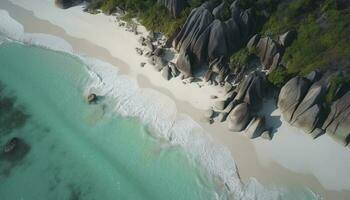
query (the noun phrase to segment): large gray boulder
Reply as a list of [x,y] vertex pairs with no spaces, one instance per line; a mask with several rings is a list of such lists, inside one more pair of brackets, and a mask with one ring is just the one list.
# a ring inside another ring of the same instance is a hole
[[[326,89],[325,85],[321,82],[317,82],[311,86],[306,95],[300,104],[295,111],[292,118],[291,124],[298,126],[303,129],[307,132],[309,133],[313,131],[319,124],[318,123],[322,118],[323,120],[323,116],[320,116],[321,112],[321,105],[323,100],[326,93]],[[307,117],[311,117],[308,120]]]
[[83,2],[85,0],[55,0],[55,4],[59,7],[63,9],[67,9],[68,8],[79,4]]
[[310,86],[310,82],[306,79],[302,77],[297,76],[288,81],[282,88],[279,95],[278,102],[278,108],[279,108],[284,119],[289,122],[292,120],[292,116],[302,100],[303,100]]
[[233,16],[231,8],[231,17],[225,21],[223,21],[225,11],[226,12],[230,12],[225,2],[215,7],[215,3],[208,1],[197,8],[193,9],[182,28],[173,41],[173,47],[178,51],[188,51],[188,53],[191,57],[190,62],[192,63],[192,67],[200,67],[209,65],[208,71],[213,71],[207,74],[211,76],[214,71],[223,80],[229,70],[227,65],[229,56],[246,42],[255,27],[252,18],[251,10],[242,11],[236,7],[239,4],[233,4],[236,8],[232,10],[236,13]]
[[180,52],[179,56],[176,62],[176,66],[179,71],[187,78],[192,76],[192,71],[191,60],[189,55],[187,51],[183,51],[185,52]]
[[324,123],[322,128],[326,131],[326,133],[332,136],[336,141],[345,146],[349,144],[350,138],[350,92],[349,90],[346,94],[339,99],[332,103],[330,112],[325,122]]
[[293,121],[292,125],[297,127],[310,134],[311,133],[319,126],[319,123],[321,119],[320,113],[321,115],[321,106],[317,104],[314,105],[300,114],[296,117],[294,123]]
[[167,8],[172,17],[176,17],[176,18],[180,16],[181,13],[186,6],[186,4],[185,0],[158,0],[158,4],[162,5]]
[[244,130],[247,126],[251,119],[251,117],[249,109],[248,104],[244,103],[240,103],[242,104],[237,105],[229,114],[227,118],[228,122],[229,130],[231,131],[238,132]]
[[243,101],[248,104],[253,108],[258,108],[262,100],[266,81],[265,79],[265,75],[259,72],[253,72],[255,73],[250,73],[248,76],[243,79],[241,83],[238,87],[238,93],[235,98],[235,100],[239,101]]

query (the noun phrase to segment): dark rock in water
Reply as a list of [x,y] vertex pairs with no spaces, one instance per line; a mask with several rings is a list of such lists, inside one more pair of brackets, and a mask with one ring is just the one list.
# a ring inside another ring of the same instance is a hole
[[3,150],[4,153],[8,154],[14,152],[17,147],[18,143],[19,143],[19,139],[15,137],[11,139],[5,144],[5,146]]
[[238,132],[244,130],[247,126],[251,119],[250,112],[248,106],[248,104],[244,103],[240,103],[242,104],[237,105],[229,114],[227,118],[229,124],[228,124],[230,132],[231,131]]
[[186,1],[184,0],[157,0],[158,4],[162,5],[167,8],[170,14],[174,17],[179,17],[179,16],[182,11],[186,6]]
[[97,101],[97,95],[93,93],[92,93],[90,94],[89,94],[87,99],[88,103],[91,103],[89,104],[94,103]]
[[85,0],[55,0],[55,4],[59,7],[65,9],[66,9],[73,6],[77,5],[83,2]]
[[326,132],[326,133],[332,136],[336,141],[345,146],[350,142],[350,92],[349,90],[346,94],[339,99],[332,103],[330,112],[326,120],[323,125],[322,129],[327,131]]
[[28,153],[30,149],[29,145],[25,143],[25,141],[19,138],[15,137],[13,137],[7,142],[3,148],[2,155],[1,153],[1,158],[5,159],[8,161],[14,162],[22,160],[27,153]]
[[279,95],[278,102],[278,107],[281,111],[281,113],[285,120],[289,122],[292,120],[292,116],[302,100],[303,100],[310,86],[310,81],[302,77],[297,76],[288,81],[282,88]]

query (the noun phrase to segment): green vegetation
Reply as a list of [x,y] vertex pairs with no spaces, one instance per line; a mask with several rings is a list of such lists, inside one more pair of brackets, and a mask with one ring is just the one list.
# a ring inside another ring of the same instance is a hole
[[330,85],[326,95],[325,100],[327,104],[331,104],[335,99],[336,92],[339,87],[344,84],[350,86],[350,78],[348,77],[346,77],[342,74],[335,76],[330,79]]
[[289,73],[298,73],[303,75],[308,73],[313,70],[318,69],[341,67],[350,67],[350,66],[338,66],[349,61],[350,55],[350,8],[343,5],[336,0],[296,0],[289,3],[281,2],[278,8],[265,24],[262,31],[263,34],[278,34],[294,28],[297,32],[297,38],[293,43],[286,51],[283,60],[287,65]]
[[233,54],[230,58],[230,64],[231,68],[239,68],[241,67],[248,62],[251,57],[253,56],[251,52],[249,52],[247,48],[243,48]]
[[288,73],[287,69],[283,67],[279,67],[271,71],[267,77],[269,82],[274,86],[278,88],[282,88],[284,85],[292,76],[290,73]]
[[157,3],[157,0],[93,0],[89,6],[89,10],[91,13],[91,9],[101,9],[105,13],[109,14],[115,11],[115,8],[118,7],[128,12],[123,18],[124,21],[130,22],[132,18],[137,17],[140,21],[148,30],[157,31],[161,32],[168,36],[175,32],[184,22],[190,12],[192,6],[197,6],[201,4],[201,0],[190,0],[188,3],[189,7],[184,10],[178,18],[174,18],[170,16],[167,9]]

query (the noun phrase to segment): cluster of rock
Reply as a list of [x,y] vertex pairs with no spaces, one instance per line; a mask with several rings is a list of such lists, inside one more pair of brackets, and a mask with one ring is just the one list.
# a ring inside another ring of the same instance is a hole
[[314,138],[316,138],[326,132],[337,141],[346,146],[350,140],[350,91],[342,90],[338,90],[338,94],[335,95],[339,97],[330,105],[330,111],[328,111],[327,106],[324,105],[324,101],[327,90],[329,86],[328,81],[329,77],[322,77],[320,73],[315,71],[305,77],[297,76],[288,81],[282,89],[281,89],[278,101],[278,106],[284,119],[292,125],[297,127],[303,130]]
[[285,50],[292,42],[295,38],[296,36],[296,32],[294,31],[289,31],[277,37],[276,41],[269,36],[267,36],[263,37],[258,34],[254,35],[249,41],[247,45],[248,51],[258,56],[260,59],[262,67],[266,70],[271,71],[278,67],[281,61],[281,59]]
[[161,5],[162,5],[167,8],[171,16],[175,17],[175,18],[179,17],[180,14],[186,6],[186,1],[184,0],[158,0],[157,3]]
[[[148,58],[148,63],[152,66],[153,66],[155,70],[161,72],[162,75],[164,79],[169,80],[176,77],[180,75],[180,73],[175,64],[175,63],[171,62],[174,53],[169,50],[170,49],[165,48],[166,44],[166,38],[161,35],[162,34],[158,34],[151,32],[150,33],[147,37],[141,36],[139,39],[139,44],[143,47],[141,48],[137,47],[136,52],[140,55],[142,55]],[[143,62],[139,66],[143,67],[147,64]]]
[[[234,51],[238,50],[249,38],[254,31],[255,25],[251,9],[243,10],[238,6],[238,1],[233,2],[230,7],[225,1],[218,5],[210,1],[207,1],[197,8],[193,9],[182,28],[173,40],[172,45],[180,54],[176,64],[178,69],[187,77],[193,76],[194,70],[205,68],[202,66],[209,66],[205,69],[207,72],[206,79],[209,80],[219,75],[219,81],[223,81],[228,74],[229,70],[228,65],[228,59]],[[228,19],[224,18],[225,13],[228,13]]]
[[259,116],[255,113],[259,110],[264,94],[266,87],[266,77],[264,73],[257,71],[255,71],[248,74],[247,77],[242,80],[238,87],[235,87],[230,84],[226,83],[224,87],[226,91],[226,100],[218,101],[214,104],[213,109],[208,110],[205,115],[207,121],[212,123],[214,118],[217,117],[217,121],[222,122],[227,121],[229,130],[235,132],[239,132],[244,131],[247,136],[248,137],[253,139],[262,136],[267,139],[271,139],[271,134],[265,125],[265,121],[264,116]]

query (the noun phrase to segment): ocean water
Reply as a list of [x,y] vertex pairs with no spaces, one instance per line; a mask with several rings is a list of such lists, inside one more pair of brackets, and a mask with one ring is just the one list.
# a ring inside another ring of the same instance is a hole
[[107,99],[101,98],[97,104],[89,105],[86,101],[84,94],[86,87],[91,80],[84,64],[77,58],[67,54],[13,42],[4,42],[0,47],[0,142],[1,148],[11,137],[17,137],[21,139],[20,146],[24,149],[19,155],[7,156],[2,154],[0,158],[0,199],[4,200],[27,199],[33,200],[62,199],[149,199],[153,200],[162,199],[214,199],[215,185],[179,147],[171,147],[165,143],[161,143],[150,135],[148,129],[136,119],[123,117],[113,112]]

